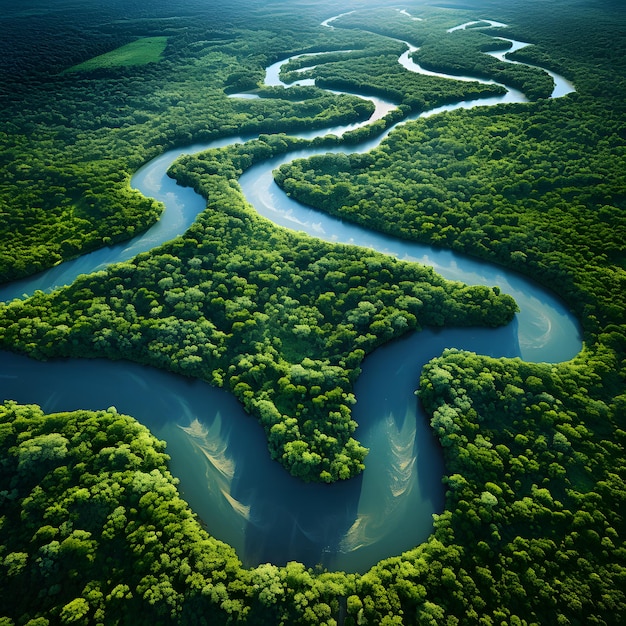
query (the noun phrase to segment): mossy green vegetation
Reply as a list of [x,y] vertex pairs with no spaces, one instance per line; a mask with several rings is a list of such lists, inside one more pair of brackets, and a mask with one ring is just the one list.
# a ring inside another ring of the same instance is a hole
[[[317,574],[293,562],[282,569],[268,564],[246,571],[230,548],[207,535],[179,495],[167,467],[162,444],[131,419],[113,410],[46,415],[37,407],[7,403],[0,409],[2,526],[3,544],[0,553],[4,584],[0,593],[5,614],[57,623],[89,623],[122,623],[132,617],[140,623],[195,623],[202,619],[216,623],[267,623],[336,624],[343,613],[346,623],[475,623],[486,618],[513,623],[585,623],[592,615],[597,623],[619,624],[624,610],[623,578],[626,564],[621,547],[625,498],[623,449],[626,434],[620,426],[625,396],[607,405],[602,378],[590,374],[589,361],[598,369],[615,367],[609,354],[595,354],[566,365],[532,364],[448,351],[423,372],[421,399],[434,416],[433,425],[445,449],[448,469],[446,511],[435,520],[435,532],[428,542],[398,557],[387,559],[363,575]],[[17,593],[22,588],[37,589],[36,595]]]
[[93,58],[76,65],[68,69],[67,72],[86,72],[101,69],[107,69],[143,65],[157,62],[161,59],[166,47],[168,38],[163,36],[161,37],[144,37],[116,49]]
[[[309,72],[302,68],[304,62],[307,66],[315,64],[315,58],[297,58],[289,62],[284,69],[286,81],[315,76],[317,86],[332,89],[383,96],[411,111],[418,112],[462,99],[473,100],[503,93],[504,89],[497,85],[474,82],[461,82],[409,72],[398,63],[398,58],[406,49],[406,44],[396,40],[375,38],[365,49],[341,53],[332,58],[327,55],[318,55],[319,65]],[[396,37],[409,38],[411,32],[400,28],[396,32]],[[337,22],[343,26],[343,19]],[[367,21],[371,26],[376,23]]]
[[[206,534],[182,499],[168,470],[163,445],[130,418],[111,410],[44,415],[40,408],[7,402],[0,410],[0,622],[8,624],[205,624],[623,624],[626,614],[626,537],[624,249],[626,47],[623,12],[608,2],[480,2],[474,12],[406,7],[423,21],[405,19],[399,11],[364,10],[345,17],[342,29],[319,29],[319,22],[338,10],[328,2],[294,13],[292,5],[226,4],[220,16],[189,0],[179,15],[114,23],[109,15],[98,42],[91,31],[62,40],[54,16],[50,30],[40,29],[47,66],[41,63],[37,46],[2,76],[2,179],[0,192],[2,279],[23,275],[143,229],[158,218],[160,207],[128,189],[130,173],[167,147],[246,131],[274,133],[363,117],[360,101],[306,88],[307,100],[278,96],[242,102],[225,96],[236,86],[259,86],[265,65],[299,52],[351,49],[357,70],[349,76],[343,57],[318,69],[328,82],[349,82],[388,96],[393,84],[402,114],[449,98],[438,79],[419,81],[397,71],[386,43],[366,62],[364,29],[412,41],[426,60],[448,70],[480,70],[483,31],[453,34],[457,53],[449,58],[428,25],[439,33],[466,20],[487,17],[510,24],[501,34],[536,44],[517,56],[561,72],[576,82],[577,94],[545,101],[545,77],[536,71],[516,77],[536,89],[533,103],[431,117],[396,130],[378,151],[365,156],[319,158],[280,171],[278,182],[312,205],[407,237],[464,250],[536,277],[561,295],[582,321],[586,349],[568,364],[529,364],[517,359],[491,359],[450,349],[423,370],[419,395],[446,456],[446,505],[426,543],[379,563],[365,574],[319,573],[295,563],[244,569],[233,550]],[[334,480],[361,470],[365,452],[352,436],[351,389],[366,351],[421,325],[505,323],[514,305],[491,290],[446,283],[428,270],[353,248],[325,244],[274,228],[254,214],[242,199],[234,179],[251,163],[297,145],[286,136],[268,135],[247,144],[180,160],[171,173],[208,196],[208,208],[186,234],[158,249],[51,293],[0,307],[2,345],[43,358],[74,355],[131,358],[204,379],[232,390],[267,429],[271,454],[304,479]],[[142,35],[168,38],[168,48],[159,63],[59,76],[61,70]],[[97,2],[91,10],[100,17],[108,10]],[[18,42],[28,39],[25,29],[14,29]]]
[[455,556],[454,574],[441,587],[467,587],[458,578],[467,573],[475,586],[474,601],[465,608],[472,617],[488,612],[496,620],[512,620],[512,615],[524,616],[529,623],[616,623],[624,609],[623,579],[626,563],[623,552],[624,510],[624,395],[612,396],[620,387],[618,359],[613,351],[600,344],[565,365],[529,364],[516,360],[495,360],[450,350],[426,367],[422,376],[420,397],[433,417],[432,423],[444,447],[447,471],[446,511],[436,521],[435,537],[446,546],[467,546]]

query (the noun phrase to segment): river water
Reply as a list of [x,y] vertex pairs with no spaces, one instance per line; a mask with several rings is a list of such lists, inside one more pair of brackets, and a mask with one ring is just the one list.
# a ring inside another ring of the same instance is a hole
[[[406,550],[425,540],[432,530],[432,515],[443,508],[442,476],[444,471],[440,450],[414,393],[423,364],[450,346],[493,356],[521,357],[530,361],[558,362],[570,359],[582,348],[578,325],[558,299],[528,279],[507,270],[453,253],[375,233],[307,208],[286,197],[274,183],[271,170],[293,159],[330,150],[293,152],[252,167],[239,180],[247,198],[261,214],[279,225],[330,241],[354,244],[433,266],[444,277],[472,284],[497,285],[516,299],[521,309],[514,322],[502,329],[427,329],[382,347],[367,357],[355,388],[354,418],[360,423],[355,437],[370,449],[363,475],[333,486],[302,484],[269,458],[264,431],[229,393],[203,383],[133,363],[72,359],[43,363],[9,353],[0,353],[0,397],[40,404],[46,412],[83,408],[100,409],[115,405],[119,411],[133,415],[159,438],[166,440],[172,473],[180,480],[179,488],[210,533],[234,546],[246,566],[269,561],[280,565],[290,560],[350,571],[364,571],[380,559]],[[67,284],[80,274],[96,271],[111,263],[129,259],[183,233],[205,207],[205,200],[189,189],[179,187],[165,173],[177,156],[245,141],[244,137],[232,137],[171,151],[148,163],[133,176],[132,187],[165,203],[167,209],[156,226],[127,243],[100,250],[26,280],[0,287],[0,298],[5,300]],[[451,109],[525,101],[522,93],[509,89],[505,96],[459,103],[423,113],[421,118]],[[369,123],[393,109],[395,104],[372,97],[376,110]],[[267,84],[281,85],[279,72],[283,61],[267,69]],[[573,90],[573,86],[555,74],[555,98]],[[411,45],[399,60],[408,70],[426,72],[410,59]],[[308,133],[307,137],[331,133],[340,135],[358,125]],[[371,151],[386,135],[348,150]],[[341,146],[332,151],[349,151]]]

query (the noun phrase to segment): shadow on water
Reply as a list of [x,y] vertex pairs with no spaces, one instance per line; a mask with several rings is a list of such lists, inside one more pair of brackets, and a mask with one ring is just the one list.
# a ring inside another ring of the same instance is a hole
[[380,348],[366,359],[355,389],[358,400],[353,414],[359,425],[356,436],[370,451],[365,472],[355,479],[331,485],[301,483],[269,456],[265,434],[257,421],[245,413],[240,403],[229,393],[199,381],[124,361],[73,359],[41,362],[13,353],[0,352],[0,397],[41,405],[45,412],[85,409],[97,410],[115,406],[120,412],[132,415],[158,438],[166,440],[172,474],[180,480],[179,490],[212,535],[234,546],[246,567],[269,561],[280,565],[295,559],[311,567],[320,564],[331,570],[364,571],[382,558],[402,552],[425,540],[432,530],[432,513],[443,510],[441,479],[444,469],[440,450],[414,392],[424,363],[450,345],[509,357],[518,354],[516,330],[513,323],[504,329],[450,329],[415,333]]
[[247,566],[268,562],[280,565],[296,560],[310,567],[320,564],[330,569],[337,568],[337,556],[340,541],[352,525],[356,516],[362,481],[361,476],[351,480],[333,485],[317,484],[305,484],[289,475],[276,463],[259,478],[258,469],[248,468],[241,472],[233,487],[233,493],[251,503],[249,524],[246,530],[244,555]]
[[380,347],[365,359],[362,372],[355,385],[355,394],[358,399],[353,415],[359,425],[355,437],[370,449],[367,459],[355,522],[340,544],[342,567],[350,571],[363,571],[382,558],[407,550],[424,541],[432,531],[432,514],[443,512],[444,496],[441,480],[445,470],[442,451],[430,426],[429,419],[415,394],[423,365],[447,348],[457,348],[497,357],[514,357],[520,354],[517,323],[517,318],[511,324],[498,329],[466,328],[426,329]]
[[361,487],[361,478],[334,485],[305,484],[289,475],[268,453],[266,436],[257,421],[245,413],[240,403],[229,393],[202,382],[126,361],[68,359],[42,362],[11,353],[0,352],[0,398],[39,404],[45,412],[85,409],[99,410],[114,406],[122,413],[131,414],[157,437],[166,440],[172,474],[180,480],[179,490],[212,535],[233,545],[246,565],[251,566],[270,561],[279,564],[296,559],[310,566],[322,563],[331,568],[339,542],[354,521]]

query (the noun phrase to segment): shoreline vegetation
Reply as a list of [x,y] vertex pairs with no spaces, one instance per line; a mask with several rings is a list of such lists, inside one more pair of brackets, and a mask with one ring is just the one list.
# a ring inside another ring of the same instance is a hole
[[[18,51],[36,42],[25,24],[37,25],[51,58],[44,68],[37,45],[3,77],[0,277],[8,281],[134,234],[157,220],[161,207],[127,188],[133,170],[171,146],[247,131],[273,133],[322,126],[362,114],[362,103],[311,87],[302,101],[277,98],[237,101],[225,93],[261,85],[264,66],[302,51],[356,50],[352,76],[346,73],[344,56],[320,67],[326,87],[355,85],[388,96],[393,85],[406,112],[447,98],[465,86],[404,77],[399,82],[389,35],[413,41],[422,56],[443,64],[435,35],[482,14],[509,24],[503,34],[536,44],[523,57],[569,76],[578,92],[557,101],[545,99],[540,75],[521,71],[517,78],[538,85],[534,102],[447,114],[405,125],[372,154],[297,162],[279,170],[277,182],[310,205],[411,238],[463,250],[536,277],[562,296],[581,320],[585,349],[567,364],[535,364],[448,350],[424,368],[418,391],[446,457],[446,507],[427,542],[380,562],[364,575],[322,572],[294,563],[243,568],[233,549],[208,535],[178,493],[163,445],[132,419],[114,410],[45,415],[41,409],[8,401],[0,408],[0,608],[1,624],[230,623],[255,624],[621,624],[626,616],[626,499],[625,280],[626,48],[623,11],[591,0],[570,11],[565,2],[483,2],[475,12],[418,7],[366,9],[345,18],[352,28],[318,28],[334,9],[329,4],[295,13],[288,5],[228,4],[220,17],[192,0],[179,15],[114,23],[115,0],[94,9],[102,25],[58,38],[59,15],[9,17]],[[102,355],[147,361],[228,387],[261,416],[276,453],[302,478],[339,480],[359,473],[365,452],[351,436],[350,390],[365,352],[408,329],[425,325],[506,323],[515,305],[496,291],[440,281],[431,270],[342,246],[327,245],[270,227],[247,208],[234,181],[246,164],[285,148],[286,137],[270,135],[262,140],[179,160],[171,173],[208,196],[208,208],[182,238],[52,293],[0,305],[1,345],[40,357]],[[64,69],[134,40],[142,35],[168,39],[160,62],[57,75]],[[483,46],[479,32],[455,33],[456,64]],[[316,447],[303,450],[294,431],[306,432]],[[362,32],[365,27],[383,29],[385,38]],[[60,15],[71,24],[74,18],[68,8]],[[323,456],[335,443],[341,452]]]

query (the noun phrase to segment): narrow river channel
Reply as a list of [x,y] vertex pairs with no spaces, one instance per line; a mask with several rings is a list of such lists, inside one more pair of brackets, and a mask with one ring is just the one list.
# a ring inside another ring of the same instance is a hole
[[[439,448],[413,393],[423,364],[450,346],[493,356],[521,357],[526,360],[556,362],[571,359],[582,347],[577,323],[557,298],[531,281],[502,268],[453,253],[375,233],[302,206],[285,196],[273,181],[272,171],[284,162],[330,150],[306,149],[258,164],[239,178],[243,191],[259,213],[279,225],[330,241],[353,244],[432,266],[444,277],[472,284],[496,285],[514,297],[522,310],[513,323],[501,329],[427,329],[374,351],[366,360],[355,389],[357,401],[353,415],[360,425],[355,437],[370,449],[365,472],[356,479],[332,486],[302,484],[269,458],[264,432],[230,394],[203,383],[132,363],[73,359],[43,363],[9,353],[0,353],[0,397],[40,404],[46,412],[83,408],[100,409],[113,405],[146,425],[157,437],[167,441],[172,473],[180,479],[180,490],[212,535],[233,545],[246,566],[269,561],[281,565],[291,560],[349,571],[364,571],[382,558],[402,552],[425,540],[432,529],[432,515],[443,508],[443,464]],[[145,165],[133,176],[132,186],[167,206],[161,220],[144,234],[127,243],[91,253],[36,276],[0,288],[2,301],[69,283],[79,274],[92,272],[155,247],[185,232],[205,206],[205,200],[189,189],[179,187],[166,175],[170,164],[181,155],[221,147],[251,138],[234,137],[170,151]],[[526,100],[522,93],[508,89],[505,96],[457,103],[415,117],[427,116],[454,109]],[[384,116],[395,104],[372,97],[377,111],[367,123]],[[358,146],[338,147],[332,151],[367,151],[376,147],[386,135]],[[555,98],[574,90],[570,83],[555,75]],[[280,85],[279,70],[288,59],[267,69],[268,83]],[[398,60],[410,71],[424,71],[410,59],[411,45],[407,42],[408,52]],[[340,135],[353,126],[325,129],[305,137],[332,133]],[[329,28],[336,17],[323,23]]]

